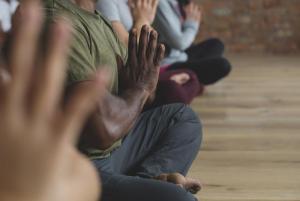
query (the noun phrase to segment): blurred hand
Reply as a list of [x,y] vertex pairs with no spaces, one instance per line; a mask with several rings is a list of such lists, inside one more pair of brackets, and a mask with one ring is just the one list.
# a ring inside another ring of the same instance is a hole
[[191,20],[196,21],[200,23],[201,23],[202,19],[202,13],[200,7],[192,1],[190,3],[183,8],[185,12],[186,16],[186,20]]
[[97,173],[90,161],[80,154],[74,146],[84,121],[101,97],[105,87],[103,73],[96,78],[88,88],[74,91],[67,102],[66,107],[61,107],[67,56],[70,38],[70,25],[62,19],[53,25],[45,54],[37,56],[39,36],[43,20],[42,9],[38,0],[26,0],[21,3],[20,17],[14,27],[12,42],[7,66],[1,68],[10,70],[11,79],[0,80],[0,176],[0,200],[12,201],[58,201],[62,200],[83,201],[97,201],[100,193],[100,184]]
[[141,21],[144,24],[142,25],[146,24],[150,25],[153,23],[156,13],[158,2],[158,0],[129,0],[128,4],[129,4],[133,18],[135,22]]

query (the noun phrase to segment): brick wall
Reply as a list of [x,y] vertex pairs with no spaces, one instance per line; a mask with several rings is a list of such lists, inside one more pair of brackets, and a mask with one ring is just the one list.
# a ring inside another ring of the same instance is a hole
[[230,52],[257,52],[280,53],[300,53],[300,0],[197,0],[204,9],[204,16],[201,30],[198,36],[198,40],[202,40],[209,37],[218,37],[223,40]]

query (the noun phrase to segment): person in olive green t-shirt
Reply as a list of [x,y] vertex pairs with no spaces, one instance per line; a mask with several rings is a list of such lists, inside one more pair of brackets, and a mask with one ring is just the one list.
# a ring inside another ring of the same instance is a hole
[[[155,91],[159,73],[159,64],[164,54],[164,46],[158,43],[158,34],[148,26],[143,26],[142,30],[132,30],[129,39],[128,49],[123,46],[113,31],[111,26],[95,9],[95,0],[44,0],[47,13],[47,18],[51,21],[55,20],[58,15],[62,14],[71,19],[74,27],[74,37],[69,61],[68,82],[68,90],[76,89],[90,85],[91,75],[95,74],[101,66],[106,65],[110,75],[110,84],[103,101],[99,102],[98,108],[89,119],[82,135],[81,148],[90,156],[101,175],[103,186],[103,195],[102,200],[116,201],[120,200],[141,201],[153,201],[152,196],[162,196],[163,200],[194,200],[193,196],[185,190],[196,192],[201,188],[198,181],[184,177],[197,154],[201,141],[201,125],[197,116],[191,109],[182,104],[167,105],[144,112],[142,111],[146,102]],[[130,174],[135,177],[125,176]],[[157,189],[161,193],[155,193]],[[163,180],[168,182],[156,181]],[[138,35],[140,31],[138,43]]]

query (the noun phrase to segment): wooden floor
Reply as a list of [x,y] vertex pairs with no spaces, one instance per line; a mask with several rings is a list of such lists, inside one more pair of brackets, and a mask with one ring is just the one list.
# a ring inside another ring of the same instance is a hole
[[267,56],[240,56],[230,56],[234,68],[230,77],[214,86],[209,87],[203,96],[194,101],[192,106],[201,117],[204,128],[204,138],[202,149],[192,168],[190,175],[201,180],[204,184],[204,190],[197,195],[201,201],[300,201],[300,56],[281,57]]

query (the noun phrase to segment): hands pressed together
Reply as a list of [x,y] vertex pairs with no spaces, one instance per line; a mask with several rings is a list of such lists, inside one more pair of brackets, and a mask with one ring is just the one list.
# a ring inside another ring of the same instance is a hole
[[159,62],[163,59],[165,50],[164,45],[158,43],[158,34],[155,30],[151,30],[149,26],[146,25],[142,27],[141,34],[139,39],[139,43],[137,43],[137,31],[134,29],[130,32],[128,50],[129,48],[129,55],[127,64],[122,68],[120,74],[121,78],[121,86],[126,89],[133,88],[140,88],[146,91],[150,94],[154,93],[157,85],[159,74]]

